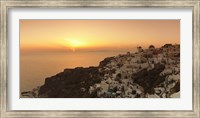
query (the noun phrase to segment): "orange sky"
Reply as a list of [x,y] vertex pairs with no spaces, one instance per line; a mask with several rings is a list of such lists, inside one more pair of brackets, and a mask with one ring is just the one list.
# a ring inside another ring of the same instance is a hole
[[81,51],[88,51],[111,50],[123,50],[134,49],[138,45],[139,45],[145,48],[151,44],[155,45],[157,48],[166,43],[170,43],[174,44],[176,43],[180,43],[180,20],[20,20],[20,48],[22,52],[47,51]]

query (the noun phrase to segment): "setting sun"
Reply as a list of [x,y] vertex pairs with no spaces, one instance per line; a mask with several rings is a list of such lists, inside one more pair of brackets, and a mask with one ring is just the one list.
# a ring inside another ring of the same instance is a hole
[[74,49],[85,46],[85,43],[82,41],[71,39],[65,39],[66,43],[67,41],[67,46],[71,48],[73,52],[74,51],[76,50]]

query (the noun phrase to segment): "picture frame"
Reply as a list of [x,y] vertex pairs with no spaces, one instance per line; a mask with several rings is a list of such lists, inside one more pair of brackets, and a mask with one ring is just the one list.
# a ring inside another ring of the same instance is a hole
[[[24,118],[31,117],[193,117],[197,118],[200,117],[200,82],[199,78],[200,62],[199,63],[200,57],[200,34],[199,36],[200,29],[199,25],[200,13],[200,0],[174,0],[176,1],[164,0],[160,1],[154,0],[146,0],[142,1],[136,0],[131,1],[127,0],[118,0],[110,1],[106,0],[90,1],[86,1],[78,0],[74,1],[58,0],[49,0],[51,1],[43,0],[37,0],[33,1],[29,0],[2,0],[0,6],[1,12],[1,34],[0,45],[1,51],[0,66],[1,64],[0,77],[1,81],[0,86],[0,102],[1,108],[0,113],[2,118],[7,117],[26,117]],[[149,8],[192,8],[193,26],[192,25],[193,33],[193,42],[192,40],[193,45],[192,64],[193,62],[192,68],[193,92],[192,96],[193,102],[193,110],[167,110],[163,111],[153,110],[119,110],[96,110],[92,111],[84,110],[73,111],[59,110],[55,110],[51,111],[47,110],[41,111],[30,110],[26,111],[22,110],[12,111],[8,109],[8,83],[9,85],[8,76],[8,63],[9,65],[8,57],[8,48],[9,50],[8,43],[8,13],[9,9],[14,8],[31,8],[29,7],[40,8],[64,8],[68,7],[77,8],[87,7],[88,8],[92,7],[107,8],[133,8],[135,7],[144,8],[148,7]]]

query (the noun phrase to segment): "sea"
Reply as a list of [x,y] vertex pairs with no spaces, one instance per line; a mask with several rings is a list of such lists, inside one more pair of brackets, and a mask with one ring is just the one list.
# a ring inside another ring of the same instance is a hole
[[127,52],[125,51],[100,51],[98,52],[69,52],[39,53],[29,53],[21,54],[20,57],[20,92],[27,91],[29,91],[38,86],[40,86],[44,84],[45,78],[53,76],[67,68],[84,67],[94,66],[98,66],[100,61],[107,57],[116,56],[120,54],[124,54]]

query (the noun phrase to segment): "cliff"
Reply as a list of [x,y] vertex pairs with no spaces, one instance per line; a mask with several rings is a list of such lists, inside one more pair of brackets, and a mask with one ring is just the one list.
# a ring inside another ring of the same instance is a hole
[[148,49],[143,50],[141,47],[138,47],[138,52],[133,53],[129,52],[126,54],[120,54],[116,56],[106,58],[102,61],[100,63],[98,67],[91,67],[85,68],[79,67],[72,69],[66,69],[62,72],[54,76],[45,79],[45,83],[34,91],[26,92],[22,92],[22,96],[49,98],[146,98],[150,98],[159,97],[163,98],[174,97],[179,97],[180,85],[180,45],[175,45],[167,44],[159,48],[155,48],[152,44]]
[[62,72],[54,76],[45,79],[45,84],[40,87],[39,96],[41,97],[60,98],[64,98],[66,97],[71,98],[75,97],[76,98],[80,98],[97,97],[94,95],[92,95],[88,93],[89,87],[95,84],[96,83],[100,82],[100,78],[98,70],[98,67],[91,67],[87,68],[77,67],[79,68],[71,69],[66,69]]

